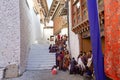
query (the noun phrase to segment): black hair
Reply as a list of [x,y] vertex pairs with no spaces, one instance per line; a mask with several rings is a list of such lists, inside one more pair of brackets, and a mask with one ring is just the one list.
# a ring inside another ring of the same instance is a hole
[[71,59],[76,59],[74,57]]
[[90,53],[93,53],[91,52],[93,51],[89,50]]

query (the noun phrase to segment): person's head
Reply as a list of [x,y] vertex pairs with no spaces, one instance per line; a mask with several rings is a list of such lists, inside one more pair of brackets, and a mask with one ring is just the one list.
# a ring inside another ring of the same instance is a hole
[[61,50],[60,54],[64,53],[62,52]]
[[92,51],[90,50],[89,51],[92,55]]
[[67,49],[66,53],[69,54],[69,51]]
[[84,55],[82,54],[81,52],[80,57]]
[[86,55],[86,52],[84,52],[83,55]]
[[57,47],[56,52],[59,52],[59,49]]
[[56,64],[55,66],[54,64],[54,68],[57,68]]
[[91,57],[92,53],[91,49],[87,54],[88,57]]
[[90,49],[88,54],[92,54],[92,51]]
[[75,60],[74,56],[72,59]]
[[81,50],[80,53],[83,53]]
[[77,58],[79,58],[83,56],[83,53],[80,53]]

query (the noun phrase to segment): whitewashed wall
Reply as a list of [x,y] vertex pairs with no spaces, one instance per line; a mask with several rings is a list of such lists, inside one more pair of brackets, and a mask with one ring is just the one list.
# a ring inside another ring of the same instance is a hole
[[42,39],[43,33],[43,27],[41,27],[40,22],[40,16],[34,12],[33,8],[33,4],[32,0],[26,0],[28,1],[28,5],[27,5],[25,0],[20,0],[20,19],[21,35],[21,49],[20,64],[20,74],[24,72],[25,71],[28,57],[30,48],[32,44],[34,44],[36,42],[40,43]]
[[61,31],[60,35],[68,35],[68,28],[65,28],[61,29]]
[[69,36],[70,46],[69,44],[70,48],[71,55],[73,58],[74,56],[76,60],[79,53],[79,42],[78,35],[74,34],[71,29],[72,27],[71,13],[71,3],[69,1]]
[[53,21],[51,20],[48,22],[46,22],[46,27],[52,27],[50,28],[46,28],[45,29],[44,27],[45,26],[41,24],[42,26],[41,27],[41,31],[43,27],[43,36],[42,36],[44,40],[44,42],[45,42],[49,44],[54,43],[53,40],[51,43],[50,40],[47,39],[50,38],[51,35],[53,35]]
[[44,38],[45,42],[46,42],[50,44],[49,40],[46,40],[49,38],[50,40],[50,36],[53,35],[53,28],[47,28],[49,29],[44,29]]
[[31,16],[30,7],[28,7],[27,3],[26,5],[26,0],[20,0],[20,34],[21,32],[20,37],[20,45],[21,43],[20,48],[20,52],[21,50],[20,54],[21,52],[20,57],[20,67],[19,65],[20,70],[19,73],[22,74],[25,70],[27,62],[27,59],[30,47],[33,41],[31,40],[32,38],[31,34],[32,35],[33,35],[32,30],[33,25],[32,22]]
[[19,6],[19,0],[0,0],[0,67],[5,67],[10,64],[14,64],[14,63],[18,65],[20,62],[20,21]]
[[34,31],[33,30],[34,34],[33,32],[34,39],[34,43],[36,41],[39,43],[41,40],[43,34],[42,31],[44,30],[41,29],[40,20],[40,15],[36,15],[34,11],[33,12],[33,8],[31,9],[32,23],[33,24],[32,28]]
[[[26,1],[27,0],[1,0],[0,3],[0,67],[5,67],[11,64],[17,64],[20,69],[19,70],[19,74],[23,73],[25,70],[27,62],[27,59],[29,51],[31,45],[34,44],[35,40],[36,40],[40,41],[42,33],[40,27],[40,20],[39,22],[40,17],[34,13],[33,8],[29,6],[29,7],[27,6]],[[29,0],[27,1],[31,1],[33,0]]]

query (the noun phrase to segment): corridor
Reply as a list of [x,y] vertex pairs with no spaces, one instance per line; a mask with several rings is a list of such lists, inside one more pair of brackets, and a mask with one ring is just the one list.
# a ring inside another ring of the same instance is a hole
[[1,0],[0,3],[0,80],[110,80],[120,80],[120,34],[120,18],[120,0]]

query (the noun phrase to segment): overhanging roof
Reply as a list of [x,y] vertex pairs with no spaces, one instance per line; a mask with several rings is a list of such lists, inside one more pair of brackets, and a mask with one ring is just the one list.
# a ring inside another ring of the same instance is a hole
[[63,8],[61,8],[60,15],[62,16],[63,15],[67,15],[67,11],[68,7],[67,2],[65,3],[64,4]]
[[47,2],[46,0],[37,0],[37,2],[41,4],[42,8],[44,8],[44,10],[47,16],[48,11],[48,7]]
[[49,18],[51,15],[52,19],[51,17],[52,20],[58,12],[58,15],[67,15],[67,9],[66,0],[53,0],[53,1],[48,14]]
[[53,26],[47,26],[45,27],[43,28],[45,29],[53,29]]
[[52,16],[59,2],[59,0],[53,0],[52,4],[48,13],[49,18],[51,16]]

